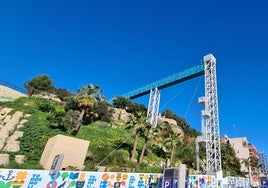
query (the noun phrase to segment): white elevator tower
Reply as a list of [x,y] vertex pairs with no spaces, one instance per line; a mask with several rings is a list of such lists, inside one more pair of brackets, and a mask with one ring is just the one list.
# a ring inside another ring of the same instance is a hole
[[160,93],[157,87],[156,88],[150,91],[149,106],[148,104],[147,118],[149,122],[150,123],[154,125],[156,128],[157,124],[157,121],[159,109],[160,97]]
[[204,66],[205,89],[205,96],[203,102],[205,109],[203,112],[202,116],[204,119],[204,124],[205,124],[203,132],[203,138],[205,139],[206,147],[206,170],[208,174],[212,174],[216,172],[222,172],[221,161],[220,138],[219,124],[218,103],[217,87],[216,70],[216,58],[211,54],[210,54],[203,57],[205,68]]

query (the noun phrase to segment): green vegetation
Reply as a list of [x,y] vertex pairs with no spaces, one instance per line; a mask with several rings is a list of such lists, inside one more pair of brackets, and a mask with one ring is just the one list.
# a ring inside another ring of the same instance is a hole
[[236,157],[234,149],[231,146],[229,142],[225,143],[223,143],[221,144],[222,160],[222,164],[223,168],[227,176],[227,172],[228,172],[233,176],[243,176],[243,174],[240,170],[241,167],[239,159]]
[[[24,127],[20,128],[24,133],[22,138],[20,140],[20,152],[15,153],[11,153],[11,160],[13,155],[20,154],[25,155],[27,160],[24,164],[19,167],[22,168],[41,168],[38,161],[39,161],[46,143],[49,138],[57,134],[61,134],[66,135],[66,133],[57,129],[50,129],[50,122],[46,119],[49,117],[49,113],[43,112],[41,106],[50,106],[51,108],[55,108],[59,105],[51,101],[45,99],[35,98],[29,98],[23,97],[11,102],[4,102],[0,103],[0,107],[9,107],[14,109],[13,112],[17,111],[21,111],[25,114],[29,114],[31,115],[28,120],[24,125]],[[11,169],[20,166],[14,162],[11,162],[10,165]]]
[[[11,102],[0,102],[0,108],[9,107],[14,109],[11,113],[18,111],[31,115],[28,120],[21,129],[25,133],[20,140],[20,151],[15,153],[10,153],[11,159],[8,168],[40,169],[39,161],[48,139],[58,134],[66,135],[90,141],[90,145],[85,162],[85,170],[97,170],[98,166],[104,166],[109,167],[109,170],[117,171],[121,169],[138,172],[161,172],[160,164],[165,164],[169,163],[173,166],[183,163],[190,169],[196,169],[195,137],[201,134],[195,130],[192,129],[185,119],[181,118],[170,110],[166,110],[162,115],[174,119],[177,123],[177,129],[172,125],[166,122],[161,122],[156,127],[148,123],[145,115],[147,110],[143,104],[134,103],[129,99],[121,97],[116,97],[112,104],[108,104],[99,86],[90,84],[79,89],[77,94],[73,94],[64,89],[59,89],[55,88],[53,83],[47,75],[41,75],[25,83],[25,87],[28,92],[28,97],[23,97]],[[234,155],[230,150],[228,146],[222,145],[224,171],[230,171],[236,175],[240,175],[238,168],[237,160]],[[116,108],[124,109],[131,114],[125,121],[113,119],[112,114]],[[18,154],[25,155],[26,159],[24,163],[20,165],[14,161],[14,156]],[[61,100],[45,99],[38,95],[41,93],[44,95],[49,95],[54,94],[54,97]],[[205,153],[201,146],[200,156],[202,161],[204,161]],[[178,129],[183,130],[183,133],[178,133]]]

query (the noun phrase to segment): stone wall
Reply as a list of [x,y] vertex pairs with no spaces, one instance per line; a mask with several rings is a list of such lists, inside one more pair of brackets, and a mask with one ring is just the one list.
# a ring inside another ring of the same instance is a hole
[[0,101],[8,101],[16,99],[20,97],[25,97],[26,95],[20,92],[5,86],[1,85],[0,86]]
[[[20,141],[17,140],[23,136],[23,132],[18,130],[19,128],[23,127],[27,120],[28,119],[25,119],[31,115],[26,114],[25,116],[22,112],[18,111],[10,115],[11,113],[10,112],[14,109],[8,108],[0,108],[0,151],[12,152],[16,152],[20,151]],[[2,154],[0,157],[0,161],[2,161],[0,164],[5,165],[7,165],[10,159],[6,160],[6,158],[10,156],[7,154]],[[24,159],[24,156],[15,156],[15,160],[19,163],[22,163]]]

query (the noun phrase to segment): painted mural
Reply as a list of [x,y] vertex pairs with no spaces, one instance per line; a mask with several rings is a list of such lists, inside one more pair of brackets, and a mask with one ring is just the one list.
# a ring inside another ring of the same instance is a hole
[[216,183],[215,176],[205,175],[190,175],[188,176],[187,187],[190,188],[215,188]]
[[[50,175],[48,170],[34,170],[12,169],[0,169],[0,188],[161,188],[163,183],[163,188],[168,188],[173,187],[169,184],[167,187],[166,179],[163,180],[163,174],[145,173],[136,173],[114,172],[100,172],[78,171],[60,171],[56,176]],[[216,186],[216,180],[215,176],[205,175],[193,175],[189,174],[185,188],[206,188],[225,187],[229,185],[236,187],[244,187],[249,184],[247,178],[229,177],[223,178],[223,181]]]
[[216,180],[215,176],[203,175],[189,175],[186,188],[211,188],[218,187],[216,188],[229,187],[227,186],[234,187],[249,187],[249,180],[246,178],[238,177],[234,177],[230,176],[222,179],[217,182],[217,187],[216,184]]
[[248,179],[240,177],[233,177],[229,176],[231,177],[227,177],[228,183],[230,185],[237,187],[248,187],[249,185]]
[[49,170],[27,170],[5,169],[0,169],[0,188],[64,188],[148,188],[150,187],[161,188],[162,180],[162,174],[138,173],[98,172],[69,171],[61,171],[55,176],[49,175]]

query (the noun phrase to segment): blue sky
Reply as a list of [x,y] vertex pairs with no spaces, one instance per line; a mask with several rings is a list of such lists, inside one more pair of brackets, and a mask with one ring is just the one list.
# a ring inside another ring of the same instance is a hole
[[[221,135],[225,134],[231,137],[246,137],[259,151],[268,154],[268,125],[267,121],[268,113],[267,69],[268,57],[268,23],[267,2],[258,0],[254,1],[245,0],[229,1],[191,1],[161,1],[157,0],[151,1],[128,1],[124,0],[104,1],[89,0],[85,1],[26,1],[0,1],[0,61],[1,69],[0,80],[7,82],[19,87],[23,87],[23,83],[41,74],[49,75],[57,88],[65,88],[73,92],[77,91],[81,86],[92,83],[100,86],[108,99],[114,96],[118,96],[132,90],[202,63],[203,56],[211,53],[217,58],[217,70],[219,105],[220,129]],[[161,90],[161,99],[160,112],[169,109],[187,120],[193,128],[200,130],[201,124],[200,111],[204,108],[197,102],[197,98],[204,95],[204,76]],[[147,105],[149,96],[144,96],[134,101]]]

